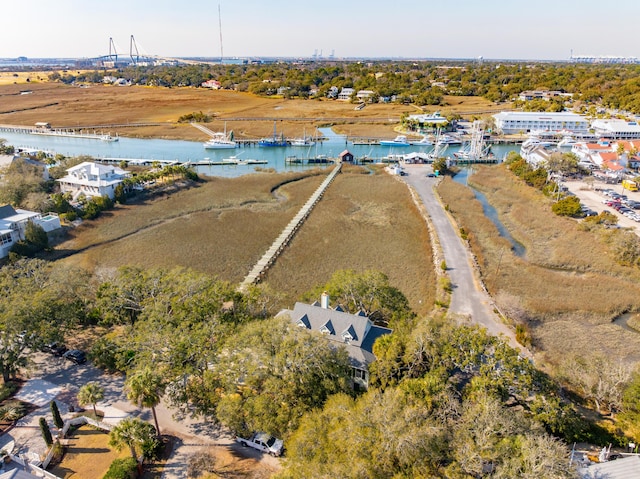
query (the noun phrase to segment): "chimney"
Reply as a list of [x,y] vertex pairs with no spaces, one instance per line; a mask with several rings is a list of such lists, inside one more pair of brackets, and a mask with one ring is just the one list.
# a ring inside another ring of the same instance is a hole
[[321,298],[321,307],[324,309],[329,309],[330,297],[329,295],[326,291],[322,293]]

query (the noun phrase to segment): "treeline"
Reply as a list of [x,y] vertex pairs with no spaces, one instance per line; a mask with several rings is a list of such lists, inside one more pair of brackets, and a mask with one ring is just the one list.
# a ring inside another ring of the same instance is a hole
[[[66,82],[101,82],[105,74],[121,77],[134,84],[169,87],[198,87],[205,81],[214,79],[220,82],[222,88],[250,92],[261,95],[274,95],[279,87],[287,87],[281,94],[293,98],[325,98],[330,87],[374,90],[376,98],[394,98],[396,102],[414,103],[418,105],[442,104],[445,95],[479,96],[495,102],[514,101],[523,90],[554,90],[573,94],[573,100],[582,102],[586,105],[598,104],[606,107],[640,113],[640,65],[601,65],[534,63],[514,63],[404,62],[370,61],[365,62],[316,62],[227,65],[204,65],[128,67],[113,71],[97,71],[75,74],[52,74],[49,78]],[[549,102],[534,102],[532,109],[558,109],[563,107],[565,98]]]
[[[335,303],[364,310],[392,328],[394,333],[384,336],[373,346],[377,361],[372,365],[369,391],[360,393],[350,388],[350,366],[345,349],[332,347],[324,335],[294,326],[288,317],[273,318],[275,293],[257,286],[242,294],[232,285],[186,269],[150,270],[128,267],[92,279],[87,273],[35,260],[21,260],[0,269],[0,368],[6,381],[17,374],[31,353],[49,341],[62,341],[78,328],[99,325],[107,330],[89,352],[94,364],[109,370],[125,372],[131,378],[151,369],[164,399],[184,414],[199,415],[238,433],[262,430],[286,439],[287,457],[279,477],[442,478],[506,477],[567,478],[576,476],[568,463],[566,441],[592,441],[598,444],[625,443],[625,437],[612,435],[584,421],[559,385],[503,341],[475,327],[461,326],[437,316],[417,319],[406,306],[406,301],[382,273],[342,271],[316,290],[329,290]],[[595,400],[600,408],[617,413],[621,424],[632,425],[640,412],[636,393],[640,378],[622,382],[607,381],[607,362],[598,365],[602,381],[584,381],[585,401]],[[590,396],[588,385],[598,382],[597,392]],[[591,368],[579,368],[583,376]]]

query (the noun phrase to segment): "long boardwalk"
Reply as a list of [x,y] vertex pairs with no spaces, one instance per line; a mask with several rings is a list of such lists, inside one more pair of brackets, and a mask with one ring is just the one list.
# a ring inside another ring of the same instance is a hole
[[258,283],[271,265],[272,265],[288,244],[310,213],[313,208],[319,201],[330,184],[341,169],[342,164],[338,163],[329,175],[317,189],[296,215],[285,228],[280,235],[257,263],[239,286],[239,291],[244,291],[250,285]]

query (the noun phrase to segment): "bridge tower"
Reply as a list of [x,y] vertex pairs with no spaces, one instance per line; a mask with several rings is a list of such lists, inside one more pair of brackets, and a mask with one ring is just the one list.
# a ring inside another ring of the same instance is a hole
[[[137,65],[139,60],[139,53],[137,45],[135,41],[134,35],[130,35],[130,57],[133,65]],[[135,54],[134,56],[134,52],[135,50]]]

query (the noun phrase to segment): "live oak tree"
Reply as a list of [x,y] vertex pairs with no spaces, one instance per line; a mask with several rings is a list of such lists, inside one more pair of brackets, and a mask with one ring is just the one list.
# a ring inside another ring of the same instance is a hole
[[45,343],[60,339],[63,331],[68,327],[81,321],[85,318],[91,296],[91,291],[87,274],[77,270],[52,265],[40,260],[24,259],[8,264],[0,268],[0,370],[5,383],[27,364],[30,352],[38,349]]

